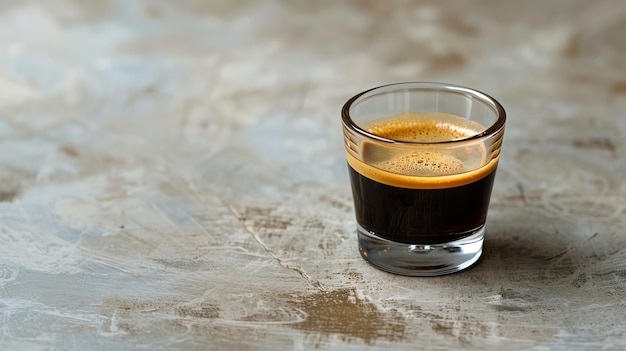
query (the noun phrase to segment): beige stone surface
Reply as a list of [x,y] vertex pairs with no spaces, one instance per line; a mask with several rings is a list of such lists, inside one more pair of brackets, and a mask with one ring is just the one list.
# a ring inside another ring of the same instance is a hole
[[[0,0],[0,350],[200,349],[205,350],[373,350],[392,349],[621,350],[626,348],[626,17],[625,1],[254,1],[18,1]],[[397,81],[441,81],[469,86],[487,92],[502,102],[510,116],[489,215],[484,257],[475,267],[462,273],[436,278],[412,278],[383,273],[358,257],[355,223],[343,150],[339,110],[345,99],[366,88]]]

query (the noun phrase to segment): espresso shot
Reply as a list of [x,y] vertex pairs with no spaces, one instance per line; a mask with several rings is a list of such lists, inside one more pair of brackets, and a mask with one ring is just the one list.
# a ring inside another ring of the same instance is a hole
[[[495,175],[495,161],[478,168],[486,157],[484,145],[465,148],[461,151],[426,147],[408,150],[400,148],[378,147],[374,144],[363,143],[362,162],[348,155],[349,170],[357,221],[364,230],[379,237],[397,242],[413,244],[438,244],[458,240],[472,235],[484,225]],[[373,134],[398,141],[428,143],[463,139],[484,131],[484,126],[456,116],[439,113],[406,113],[401,115],[377,120],[366,125],[364,129]]]
[[504,134],[506,114],[501,105],[491,97],[474,89],[443,83],[415,82],[391,84],[367,90],[349,99],[341,110],[348,172],[353,195],[359,253],[364,260],[381,270],[409,276],[434,276],[452,273],[466,269],[478,261],[482,254],[489,205]]

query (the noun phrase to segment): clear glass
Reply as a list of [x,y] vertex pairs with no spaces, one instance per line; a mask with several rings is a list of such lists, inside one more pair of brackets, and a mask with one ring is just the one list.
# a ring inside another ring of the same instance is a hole
[[486,216],[500,153],[506,118],[504,109],[496,100],[485,94],[469,88],[441,83],[416,82],[392,84],[365,91],[351,98],[343,107],[342,114],[346,152],[355,207],[359,252],[366,261],[383,270],[399,274],[415,276],[434,276],[452,273],[466,268],[477,262],[482,253]]

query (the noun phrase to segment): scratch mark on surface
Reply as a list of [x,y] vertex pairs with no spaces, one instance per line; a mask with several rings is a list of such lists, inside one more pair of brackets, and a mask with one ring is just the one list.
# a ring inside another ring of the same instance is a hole
[[80,249],[90,255],[89,257],[83,260],[76,265],[79,267],[81,267],[91,263],[99,264],[121,272],[130,274],[135,277],[139,277],[139,275],[131,272],[137,268],[137,264],[128,259],[123,258],[119,256],[106,255],[107,248],[105,246],[99,250],[94,250],[87,247],[80,246]]
[[569,252],[572,248],[573,247],[570,247],[565,250],[557,254],[546,259],[545,261],[548,261],[561,257]]
[[595,233],[590,237],[585,241],[588,242],[594,238],[600,233],[598,232]]
[[190,214],[186,212],[184,212],[191,220],[207,237],[211,237],[211,236],[207,230]]
[[290,265],[285,262],[268,247],[260,238],[257,234],[254,229],[249,226],[242,220],[242,216],[230,204],[224,203],[229,210],[236,218],[242,226],[255,240],[264,250],[265,252],[282,266],[285,268],[292,270],[296,272],[314,287],[322,292],[327,292],[323,285],[318,281],[312,279],[302,268],[295,266]]
[[517,187],[519,191],[521,199],[524,204],[528,204],[523,185],[521,183],[517,183]]
[[[561,257],[566,254],[573,249],[575,249],[575,247],[571,246],[559,253],[546,259],[545,261],[548,261]],[[594,238],[600,233],[598,232],[595,233],[584,241],[584,243],[588,242]]]
[[157,206],[153,201],[151,204],[151,205],[163,219],[167,222],[174,228],[176,228],[176,224]]

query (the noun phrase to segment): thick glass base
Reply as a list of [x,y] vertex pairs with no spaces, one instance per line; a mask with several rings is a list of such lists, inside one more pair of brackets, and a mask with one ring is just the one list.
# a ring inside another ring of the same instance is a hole
[[374,234],[368,232],[357,224],[357,229],[359,248],[359,252],[364,259],[381,270],[397,274],[411,276],[438,276],[457,272],[467,268],[478,261],[482,253],[484,234],[484,226],[477,230],[470,236],[452,242],[428,245],[422,244],[411,244],[394,242],[378,237]]

